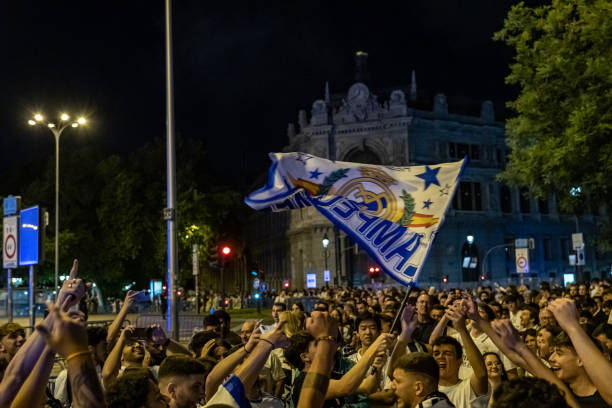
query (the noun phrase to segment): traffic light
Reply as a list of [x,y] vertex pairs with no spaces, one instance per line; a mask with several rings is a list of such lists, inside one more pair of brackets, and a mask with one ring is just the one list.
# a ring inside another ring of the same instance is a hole
[[254,294],[254,298],[257,300],[259,300],[261,295],[259,294],[261,293],[257,292]]
[[370,275],[370,277],[374,279],[378,277],[380,273],[380,268],[376,266],[370,266],[368,270]]
[[228,261],[229,256],[231,255],[232,251],[231,247],[227,245],[224,245],[221,249],[220,254],[221,252],[222,262],[222,266],[225,267]]
[[484,274],[480,276],[480,280],[483,281],[486,279],[485,275]]
[[162,285],[162,293],[165,294],[167,293],[167,285]]
[[447,284],[449,279],[448,280],[448,276],[446,275],[444,275],[442,279],[442,282],[445,284]]
[[290,285],[288,280],[285,280],[283,285],[285,289],[286,288],[289,288]]

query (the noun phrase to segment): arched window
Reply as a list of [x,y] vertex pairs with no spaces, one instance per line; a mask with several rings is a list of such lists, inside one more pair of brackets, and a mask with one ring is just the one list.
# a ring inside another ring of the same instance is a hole
[[378,165],[382,164],[381,160],[375,152],[366,146],[362,148],[356,148],[348,152],[345,156],[342,161],[352,162],[359,163],[367,164]]

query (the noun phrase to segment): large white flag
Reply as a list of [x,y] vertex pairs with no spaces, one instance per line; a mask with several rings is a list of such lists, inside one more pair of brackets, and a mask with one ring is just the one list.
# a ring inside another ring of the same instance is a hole
[[257,210],[266,209],[277,211],[313,206],[337,226],[344,231],[373,257],[388,274],[401,283],[407,285],[416,280],[455,191],[465,159],[459,162],[422,166],[400,167],[373,165],[344,162],[334,162],[300,152],[294,153],[270,153],[272,163],[266,185],[245,198],[246,204]]

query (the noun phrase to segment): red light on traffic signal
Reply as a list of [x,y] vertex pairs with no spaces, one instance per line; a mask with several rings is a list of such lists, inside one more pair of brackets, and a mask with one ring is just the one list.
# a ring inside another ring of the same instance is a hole
[[229,305],[229,300],[227,299],[225,299],[224,303],[226,304],[224,305]]
[[443,283],[448,283],[448,277],[444,276],[446,277],[443,277]]
[[485,276],[483,275],[481,275],[480,279],[482,280],[480,281],[484,281],[485,280]]
[[228,246],[224,246],[222,249],[222,254],[226,256],[230,254],[231,252],[231,248]]
[[290,286],[289,281],[285,281],[284,283],[284,287],[287,288]]
[[167,286],[165,285],[162,286],[162,291],[166,292],[165,291],[167,290]]
[[374,267],[370,267],[369,269],[369,273],[372,274],[375,272],[375,268]]

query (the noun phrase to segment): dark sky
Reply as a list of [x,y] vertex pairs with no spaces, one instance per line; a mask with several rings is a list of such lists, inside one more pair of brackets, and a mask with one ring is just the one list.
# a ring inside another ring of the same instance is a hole
[[[332,93],[345,92],[354,81],[354,52],[361,49],[369,53],[370,85],[381,88],[409,84],[411,69],[416,69],[419,90],[447,93],[452,113],[452,95],[465,96],[478,101],[492,99],[500,106],[516,92],[503,83],[512,54],[506,45],[491,40],[492,34],[501,27],[512,0],[414,0],[397,2],[351,1],[302,1],[218,2],[199,0],[174,0],[174,16],[176,132],[203,140],[218,169],[238,180],[243,156],[249,169],[260,169],[267,165],[266,152],[280,150],[286,143],[287,122],[296,122],[298,109],[310,109],[313,100],[323,97],[324,81],[329,80]],[[62,110],[87,113],[90,121],[87,131],[68,130],[63,136],[62,149],[93,143],[109,151],[127,152],[156,137],[165,137],[164,44],[164,3],[160,0],[98,1],[22,0],[5,3],[0,18],[2,49],[0,107],[1,171],[11,166],[17,156],[28,160],[49,157],[54,153],[51,132],[29,128],[25,121],[38,109],[52,116]]]

